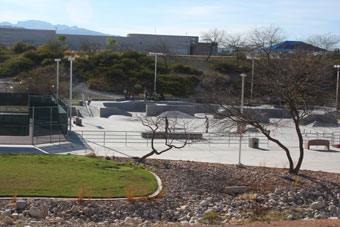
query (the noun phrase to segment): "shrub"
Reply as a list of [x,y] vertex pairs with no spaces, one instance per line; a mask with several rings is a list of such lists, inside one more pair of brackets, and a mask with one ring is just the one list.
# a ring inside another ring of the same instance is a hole
[[63,58],[65,49],[62,43],[61,43],[57,41],[48,41],[48,42],[40,46],[39,46],[38,50],[37,50],[42,57],[43,58],[51,58],[49,59]]
[[206,88],[210,88],[216,90],[217,90],[220,88],[224,88],[231,83],[230,77],[227,75],[216,72],[209,72],[207,73],[206,73],[204,78],[202,82],[202,85]]
[[204,218],[208,221],[209,224],[213,224],[217,222],[218,219],[220,219],[219,215],[217,213],[213,212],[209,212],[204,214]]
[[12,58],[2,64],[0,70],[0,76],[5,77],[11,77],[15,76],[21,72],[25,72],[29,70],[34,66],[33,62],[29,59],[24,57],[15,57],[13,58]]
[[40,54],[35,50],[30,50],[24,53],[23,54],[22,56],[28,59],[29,59],[36,65],[40,64],[43,59],[42,58]]
[[198,76],[202,74],[203,72],[192,67],[192,66],[181,64],[173,64],[175,65],[171,65],[170,68],[173,72],[177,73],[190,75],[194,75]]
[[219,72],[224,74],[233,73],[239,73],[243,72],[235,65],[227,62],[221,62],[214,64],[214,66],[213,66],[215,70]]
[[34,50],[36,49],[35,46],[28,44],[23,43],[25,42],[20,41],[16,43],[15,43],[13,47],[12,46],[12,51],[16,54],[24,53],[25,52],[29,50]]
[[159,90],[163,93],[167,93],[176,96],[185,97],[193,94],[195,89],[198,84],[200,80],[198,77],[194,76],[182,76],[170,74],[171,75],[160,75],[158,78],[159,85],[160,89]]

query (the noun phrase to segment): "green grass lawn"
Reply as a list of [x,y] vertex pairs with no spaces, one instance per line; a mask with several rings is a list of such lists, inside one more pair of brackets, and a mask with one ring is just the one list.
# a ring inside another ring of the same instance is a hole
[[0,196],[41,196],[64,197],[78,197],[80,193],[85,198],[105,197],[106,198],[114,197],[139,196],[147,195],[152,193],[157,189],[157,184],[156,180],[152,174],[141,168],[129,164],[125,164],[101,159],[94,157],[89,157],[69,155],[48,155],[14,154],[0,154]]

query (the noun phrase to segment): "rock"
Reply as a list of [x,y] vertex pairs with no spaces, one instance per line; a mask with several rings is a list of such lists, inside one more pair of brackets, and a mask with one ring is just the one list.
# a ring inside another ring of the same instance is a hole
[[275,189],[275,194],[281,194],[282,192],[282,190],[280,189]]
[[297,202],[298,205],[301,205],[305,202],[301,199],[298,199]]
[[203,200],[198,204],[202,206],[207,206],[209,202],[207,200]]
[[318,201],[313,203],[312,203],[310,207],[311,208],[315,210],[316,208],[318,210],[324,207],[325,207],[325,202],[323,201]]
[[330,205],[328,209],[331,214],[335,214],[337,211],[337,207],[335,205],[331,205],[331,207]]
[[245,193],[247,191],[247,187],[245,186],[229,186],[231,187],[226,187],[225,189],[226,193],[238,194]]
[[135,219],[130,217],[126,217],[124,221],[127,225],[128,224],[137,225],[138,223]]
[[8,216],[7,216],[3,219],[3,223],[7,225],[11,225],[15,223],[14,222],[13,219]]
[[20,200],[18,201],[17,201],[15,205],[16,205],[16,209],[19,210],[24,210],[27,206],[28,205],[26,201]]
[[185,226],[189,224],[189,222],[187,221],[182,221],[180,222],[182,226],[183,224]]
[[47,205],[43,204],[41,204],[40,208],[42,217],[45,218],[47,215],[48,217],[48,212],[49,210]]
[[13,219],[16,220],[18,219],[19,215],[18,213],[13,213],[12,216]]
[[187,205],[184,205],[180,207],[181,210],[185,210],[187,207]]
[[287,218],[287,220],[294,220],[294,216],[292,215],[288,215]]
[[0,216],[0,218],[5,218],[3,217],[10,216],[11,215],[11,211],[12,210],[8,209],[3,212],[2,213]]
[[[89,215],[90,213],[90,209],[86,207],[83,209],[83,213],[86,215]],[[114,215],[114,214],[115,213],[111,214]]]
[[30,217],[31,216],[35,218],[42,218],[43,216],[43,212],[38,208],[34,206],[32,206],[29,210]]
[[78,211],[78,209],[76,205],[73,205],[71,209],[69,210],[73,213],[77,213]]

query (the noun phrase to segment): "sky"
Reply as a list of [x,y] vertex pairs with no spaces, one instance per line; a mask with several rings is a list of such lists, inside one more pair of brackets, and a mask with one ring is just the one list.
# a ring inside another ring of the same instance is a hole
[[329,33],[340,36],[340,0],[161,0],[44,0],[0,0],[0,23],[5,21],[13,23],[25,20],[42,20],[54,24],[62,24],[81,27],[88,29],[113,35],[125,36],[130,33],[164,34],[175,35],[192,35],[196,36],[215,28],[223,30],[227,33],[246,33],[253,29],[273,25],[282,28],[287,40],[302,40],[311,35]]

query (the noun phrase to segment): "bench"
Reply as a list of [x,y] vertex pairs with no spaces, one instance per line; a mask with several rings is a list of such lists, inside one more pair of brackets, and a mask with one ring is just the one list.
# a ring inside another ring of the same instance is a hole
[[310,149],[311,144],[312,145],[319,146],[319,145],[322,146],[322,145],[326,147],[324,148],[328,148],[326,149],[329,150],[330,144],[331,143],[327,140],[321,139],[312,139],[314,140],[309,140],[305,142],[305,147],[306,149]]

